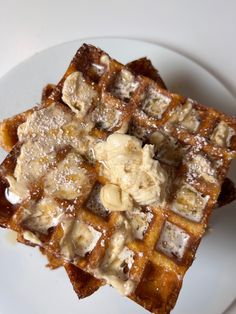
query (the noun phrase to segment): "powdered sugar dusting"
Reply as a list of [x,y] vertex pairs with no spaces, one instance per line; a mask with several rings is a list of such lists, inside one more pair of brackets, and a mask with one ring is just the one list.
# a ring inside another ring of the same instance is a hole
[[187,176],[188,182],[191,183],[189,184],[194,183],[195,179],[201,178],[201,177],[205,180],[211,183],[216,183],[217,181],[216,176],[216,172],[212,165],[210,161],[200,154],[193,154],[191,160],[187,162],[188,171]]
[[81,195],[82,190],[87,184],[88,188],[90,184],[89,179],[89,175],[86,169],[81,167],[82,160],[81,157],[74,152],[72,152],[67,155],[63,161],[58,164],[56,168],[50,171],[47,175],[45,181],[45,192],[56,197],[70,200],[75,198]]

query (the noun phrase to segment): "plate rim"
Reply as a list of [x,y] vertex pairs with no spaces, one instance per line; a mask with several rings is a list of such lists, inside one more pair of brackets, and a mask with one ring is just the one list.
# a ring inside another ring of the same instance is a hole
[[217,80],[227,91],[236,102],[236,96],[230,89],[224,81],[220,78],[202,62],[197,60],[193,57],[188,55],[185,51],[180,51],[175,47],[171,47],[167,44],[161,43],[157,41],[147,39],[122,36],[90,36],[88,37],[83,37],[63,42],[53,45],[51,45],[34,53],[23,59],[20,62],[13,66],[5,73],[0,77],[0,84],[5,77],[9,75],[16,70],[30,59],[34,57],[39,54],[46,52],[48,50],[61,46],[78,42],[79,41],[89,42],[91,40],[120,40],[131,41],[139,43],[143,43],[148,44],[154,46],[158,46],[162,48],[175,53],[187,59],[205,71]]
[[[60,43],[50,46],[35,53],[29,56],[18,63],[8,70],[4,75],[0,77],[0,85],[6,79],[8,75],[10,75],[16,71],[17,71],[19,67],[23,66],[31,59],[36,56],[44,53],[51,49],[52,49],[66,45],[75,43],[80,41],[81,42],[88,42],[88,44],[90,40],[106,40],[104,41],[111,40],[122,40],[136,42],[140,44],[146,44],[150,45],[154,47],[159,47],[163,48],[180,56],[185,58],[202,69],[202,70],[206,72],[222,85],[225,89],[232,97],[234,99],[236,99],[235,96],[230,90],[225,83],[207,68],[203,65],[197,61],[185,54],[173,48],[171,48],[163,44],[149,40],[138,39],[134,38],[119,36],[98,36],[94,37],[90,37],[80,38]],[[236,301],[236,296],[235,298],[232,302]]]

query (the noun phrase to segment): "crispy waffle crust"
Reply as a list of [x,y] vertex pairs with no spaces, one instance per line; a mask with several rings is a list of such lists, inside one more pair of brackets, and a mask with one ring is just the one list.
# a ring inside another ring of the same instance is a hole
[[[62,259],[57,257],[41,248],[42,253],[47,256],[48,261],[48,265],[46,265],[52,269],[55,269],[59,267],[64,266],[67,273],[75,291],[79,298],[84,298],[92,294],[100,287],[105,283],[101,280],[98,280],[93,276],[70,263],[65,263]],[[11,151],[13,147],[18,141],[17,130],[20,124],[24,123],[29,116],[37,109],[37,106],[27,111],[7,119],[0,123],[0,146],[7,151]],[[146,58],[141,58],[127,64],[127,67],[136,74],[143,75],[152,79],[161,87],[167,89],[161,77],[150,61]],[[56,86],[52,84],[47,84],[43,90],[41,102],[44,103],[51,94]],[[227,202],[227,195],[223,197]]]
[[[1,206],[0,221],[1,225],[17,231],[22,242],[31,245],[38,245],[64,261],[69,262],[99,279],[104,279],[130,298],[154,313],[169,313],[174,306],[181,287],[184,274],[192,263],[196,250],[205,231],[210,213],[215,205],[232,158],[235,158],[236,136],[236,123],[235,119],[181,96],[168,92],[146,77],[136,75],[102,51],[92,46],[83,45],[77,53],[64,76],[52,93],[18,131],[20,141],[14,147],[1,166]],[[114,161],[114,169],[123,163],[125,171],[130,175],[139,155],[143,157],[143,169],[136,178],[139,183],[137,192],[132,186],[129,191],[133,201],[123,188],[124,183],[120,177],[120,187],[108,170]],[[39,150],[35,159],[27,159],[27,143],[33,143],[39,149],[45,137],[43,152]],[[112,189],[113,196],[119,194],[118,210],[114,210],[115,204],[109,204],[109,193]],[[145,192],[152,190],[149,184],[153,179],[160,193],[147,197]],[[151,179],[149,169],[154,167],[153,174],[158,167],[160,177]],[[19,200],[9,202],[9,193],[18,192]],[[19,192],[18,180],[25,184],[26,190]],[[72,189],[74,180],[81,187],[76,190]],[[127,160],[122,154],[123,150],[130,156]],[[33,167],[34,171],[29,178],[28,173]],[[131,157],[135,163],[127,164]],[[30,122],[37,128],[32,130]],[[105,159],[112,155],[111,161]],[[65,133],[59,133],[62,127]],[[155,159],[152,159],[155,147]],[[51,181],[57,185],[50,186]],[[48,125],[43,124],[45,118]],[[59,185],[61,179],[64,186]],[[53,153],[49,148],[54,147]],[[108,153],[112,147],[112,154]]]
[[[9,153],[18,141],[17,130],[20,125],[39,107],[37,106],[33,108],[9,118],[3,120],[0,124],[0,146]],[[147,77],[155,81],[161,88],[166,89],[166,86],[164,82],[159,73],[152,64],[150,60],[146,58],[141,58],[128,63],[126,66],[137,75],[142,75]],[[221,187],[221,191],[217,202],[216,207],[222,207],[232,202],[236,199],[236,189],[235,185],[229,178],[225,178],[225,179]],[[43,104],[51,94],[56,86],[52,84],[47,84],[43,90],[42,97],[42,102]]]
[[141,58],[131,62],[126,65],[135,75],[140,75],[145,76],[151,79],[156,82],[158,86],[164,89],[167,89],[165,84],[158,71],[153,65],[151,61],[149,59],[145,58]]
[[[17,130],[20,124],[26,121],[27,117],[33,113],[38,107],[37,106],[24,112],[16,115],[10,118],[3,120],[0,124],[0,146],[7,151],[10,151],[13,147],[18,141]],[[126,66],[137,75],[142,75],[147,77],[155,81],[161,88],[166,89],[166,86],[164,82],[159,73],[152,64],[150,60],[146,58],[141,58],[128,63]],[[56,86],[53,84],[49,84],[44,87],[42,94],[42,97],[41,101],[43,102],[51,95],[53,91]]]
[[[41,248],[43,254],[47,255],[48,260],[48,264],[47,266],[53,269],[64,266],[75,291],[80,299],[89,296],[105,283],[97,279],[93,276],[70,263],[66,263],[61,259],[48,252]],[[25,122],[28,116],[33,113],[36,108],[34,108],[5,120],[0,125],[0,145],[9,152],[18,141],[17,131],[18,127],[21,123]],[[166,86],[163,81],[158,72],[147,58],[141,58],[127,64],[127,67],[137,75],[143,75],[155,81],[161,88],[166,89]],[[222,185],[220,194],[217,201],[217,207],[221,207],[235,200],[236,198],[236,191],[234,183],[228,178],[226,178]],[[56,86],[52,84],[48,84],[43,90],[42,97],[42,102],[44,102],[52,93]]]

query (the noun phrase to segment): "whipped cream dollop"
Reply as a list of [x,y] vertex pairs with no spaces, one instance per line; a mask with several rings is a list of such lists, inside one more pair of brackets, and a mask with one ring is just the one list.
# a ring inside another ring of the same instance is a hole
[[164,204],[166,193],[165,191],[168,178],[166,171],[163,169],[158,161],[153,159],[154,153],[154,145],[146,145],[142,148],[141,141],[134,137],[126,134],[115,133],[110,135],[105,142],[100,142],[95,145],[94,150],[96,160],[100,162],[100,175],[105,177],[110,183],[117,185],[124,191],[130,194],[135,202],[141,205],[148,205],[158,203],[159,205]]
[[100,191],[100,199],[105,208],[109,210],[110,211],[122,211],[131,210],[133,206],[132,198],[130,196],[127,192],[121,190],[119,186],[117,185],[112,184],[108,183],[103,186]]

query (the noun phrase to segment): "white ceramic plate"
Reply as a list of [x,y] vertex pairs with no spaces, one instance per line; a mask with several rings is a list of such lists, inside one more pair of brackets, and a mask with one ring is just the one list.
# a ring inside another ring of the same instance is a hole
[[[203,68],[185,57],[158,45],[145,42],[125,39],[104,38],[75,41],[56,46],[35,55],[12,70],[0,80],[0,119],[4,118],[20,112],[40,101],[42,87],[49,82],[55,83],[60,79],[73,55],[83,42],[90,43],[100,47],[122,62],[127,62],[143,56],[148,56],[159,70],[169,89],[189,96],[203,103],[211,105],[228,113],[235,113],[235,100],[229,92],[219,81]],[[128,299],[118,295],[115,290],[109,287],[102,288],[92,296],[84,300],[78,300],[63,269],[51,271],[44,267],[46,262],[45,258],[40,255],[38,250],[18,244],[12,245],[12,241],[9,241],[9,231],[0,230],[0,314],[50,314],[54,313],[61,314],[67,313],[72,314],[103,314],[110,313],[117,314],[146,313],[146,311]],[[172,313],[179,314],[222,314],[236,296],[236,252],[235,248],[236,238],[236,212],[235,203],[214,212],[211,222],[212,229],[203,240],[197,253],[197,259],[187,274],[175,309]],[[2,152],[1,158],[5,157]]]

